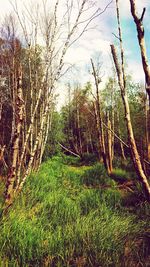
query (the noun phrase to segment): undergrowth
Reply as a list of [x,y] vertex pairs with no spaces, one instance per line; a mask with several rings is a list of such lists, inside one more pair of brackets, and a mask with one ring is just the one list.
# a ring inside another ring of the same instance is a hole
[[[7,215],[2,220],[0,226],[0,248],[1,246],[0,258],[1,266],[29,267],[34,266],[58,266],[62,267],[71,266],[93,266],[112,267],[135,266],[134,263],[137,256],[135,252],[136,242],[137,238],[148,232],[149,224],[144,218],[149,216],[150,211],[146,203],[141,205],[137,214],[128,212],[122,205],[122,193],[117,187],[117,183],[109,177],[107,175],[102,165],[98,164],[91,166],[83,166],[79,167],[71,166],[66,166],[71,162],[79,161],[68,157],[60,158],[55,156],[53,159],[43,163],[38,173],[30,175],[22,192]],[[139,253],[140,261],[144,262],[145,253],[138,249]],[[140,208],[143,212],[140,218]]]

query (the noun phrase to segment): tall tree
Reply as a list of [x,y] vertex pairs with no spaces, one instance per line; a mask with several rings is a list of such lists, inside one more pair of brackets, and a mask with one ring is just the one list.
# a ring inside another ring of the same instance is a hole
[[[92,69],[95,82],[96,92],[96,98],[95,111],[97,126],[99,141],[100,151],[102,155],[104,165],[109,175],[112,171],[112,153],[110,152],[110,148],[111,144],[110,143],[111,142],[110,133],[108,135],[109,141],[109,157],[107,154],[105,141],[103,125],[102,120],[102,115],[101,104],[99,96],[99,88],[100,78],[97,73],[92,59],[91,58]],[[109,127],[110,125],[110,120],[109,122]]]
[[147,8],[143,8],[143,10],[141,16],[138,15],[136,7],[136,1],[134,0],[130,0],[131,13],[133,17],[136,27],[138,35],[137,33],[137,35],[140,49],[141,55],[142,64],[145,75],[145,79],[146,91],[148,95],[149,101],[149,106],[147,114],[148,114],[147,125],[147,131],[146,135],[147,139],[147,157],[150,162],[150,67],[148,62],[148,58],[146,49],[145,38],[145,34],[144,30],[143,21],[146,9]]
[[143,190],[146,196],[148,201],[150,201],[150,187],[149,183],[142,166],[139,153],[138,152],[135,140],[131,121],[130,110],[129,106],[127,93],[126,88],[126,79],[124,65],[124,55],[122,37],[120,22],[119,8],[118,1],[119,0],[116,0],[116,7],[117,13],[118,27],[120,44],[121,58],[121,68],[120,66],[117,55],[114,45],[111,45],[111,50],[118,78],[118,81],[121,92],[122,99],[124,107],[126,124],[128,133],[128,137],[130,148],[133,163],[137,174],[139,179],[140,180],[143,187]]
[[[107,6],[102,10],[96,7],[93,2],[87,0],[77,1],[68,0],[62,12],[63,0],[55,0],[51,6],[48,5],[48,1],[43,1],[40,10],[38,4],[32,11],[26,6],[23,17],[19,11],[16,1],[11,1],[14,10],[22,30],[24,36],[23,45],[20,50],[20,54],[13,51],[12,70],[10,84],[13,102],[13,115],[11,136],[12,144],[9,155],[13,155],[10,163],[7,177],[8,181],[6,191],[6,200],[5,205],[8,206],[13,202],[13,198],[21,191],[27,177],[31,171],[37,169],[40,165],[44,151],[47,139],[52,116],[54,95],[58,80],[67,72],[70,66],[64,62],[66,54],[71,45],[80,38],[88,28],[90,23],[98,16],[106,10]],[[79,106],[77,106],[77,125],[81,154],[83,149],[82,144],[81,121]],[[13,35],[13,28],[6,27],[9,33]],[[24,121],[21,117],[23,104],[24,106]],[[21,79],[19,73],[19,65],[22,69]],[[42,37],[42,48],[38,43],[40,42]],[[18,79],[22,81],[18,87]],[[13,37],[12,42],[16,39]],[[5,51],[11,50],[7,48]],[[0,104],[0,106],[0,112],[2,109]],[[75,11],[73,16],[71,14]],[[88,19],[85,18],[87,14]]]

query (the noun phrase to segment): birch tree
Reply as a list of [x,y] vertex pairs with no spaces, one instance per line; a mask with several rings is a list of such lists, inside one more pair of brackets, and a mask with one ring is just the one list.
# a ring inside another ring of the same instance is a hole
[[[103,10],[95,6],[95,3],[87,0],[77,1],[68,0],[65,2],[61,0],[57,0],[49,5],[47,1],[43,1],[39,9],[39,4],[37,3],[34,10],[26,6],[23,13],[20,12],[17,5],[17,1],[11,1],[15,14],[17,18],[24,37],[25,50],[26,54],[26,65],[23,61],[21,65],[22,71],[22,86],[16,88],[15,106],[20,96],[19,93],[22,89],[22,103],[25,107],[25,116],[24,120],[20,118],[21,114],[22,106],[18,107],[17,117],[19,118],[14,127],[14,133],[17,132],[17,137],[15,136],[12,143],[13,147],[12,152],[12,161],[9,167],[8,176],[8,181],[6,190],[5,207],[10,206],[17,194],[21,191],[26,179],[33,169],[37,170],[41,162],[48,135],[53,102],[54,95],[58,80],[67,72],[71,65],[65,63],[65,57],[69,48],[88,30],[89,26],[94,19],[105,11],[107,7],[112,1],[108,2],[108,4]],[[39,43],[41,48],[39,52]],[[13,169],[13,174],[11,174]]]
[[116,50],[114,45],[111,45],[111,50],[116,70],[118,78],[118,83],[120,88],[122,100],[123,102],[125,115],[126,125],[128,133],[128,137],[131,154],[132,159],[136,172],[141,183],[143,187],[143,190],[148,201],[150,201],[150,186],[148,182],[148,178],[146,176],[143,168],[141,163],[140,156],[138,152],[137,148],[133,131],[130,113],[130,110],[126,88],[126,80],[124,64],[124,55],[122,37],[120,22],[120,18],[118,0],[116,0],[116,7],[117,13],[118,27],[120,44],[121,60],[121,66],[120,66],[117,55]]
[[149,66],[147,53],[145,39],[145,34],[143,22],[144,17],[146,10],[146,8],[143,8],[143,10],[141,16],[139,16],[136,7],[136,1],[134,0],[130,0],[131,13],[132,15],[136,26],[137,32],[138,41],[140,49],[141,55],[142,64],[145,76],[145,84],[146,90],[149,100],[148,113],[147,111],[148,117],[147,124],[146,128],[147,128],[146,136],[147,144],[147,157],[150,162],[150,66]]

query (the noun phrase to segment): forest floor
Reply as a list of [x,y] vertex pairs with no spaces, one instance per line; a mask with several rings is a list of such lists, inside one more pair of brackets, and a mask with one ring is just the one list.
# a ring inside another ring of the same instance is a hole
[[[9,211],[9,213],[2,218],[0,224],[0,266],[13,266],[17,267],[32,266],[56,266],[65,267],[69,266],[76,267],[87,266],[102,267],[146,267],[150,266],[150,208],[148,204],[144,199],[140,190],[140,186],[135,182],[135,174],[130,170],[123,170],[118,167],[110,178],[103,167],[100,163],[87,164],[71,157],[62,156],[60,157],[55,157],[43,163],[38,173],[30,175],[22,192]],[[0,194],[3,190],[3,186],[1,182]]]

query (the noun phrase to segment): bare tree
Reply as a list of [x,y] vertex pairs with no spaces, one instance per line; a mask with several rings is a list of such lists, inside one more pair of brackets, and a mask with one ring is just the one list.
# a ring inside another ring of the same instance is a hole
[[120,22],[119,9],[118,0],[116,0],[117,19],[118,21],[119,38],[120,42],[121,60],[121,66],[120,66],[117,55],[114,45],[111,45],[111,50],[116,70],[118,78],[118,81],[121,93],[125,114],[126,125],[128,133],[128,137],[131,154],[132,159],[136,172],[141,183],[143,187],[143,190],[146,196],[148,201],[150,201],[150,186],[148,182],[148,180],[144,172],[141,162],[139,154],[137,148],[134,136],[131,120],[130,111],[126,87],[126,81],[124,65],[124,55],[122,38]]
[[[111,131],[109,134],[108,132],[109,142],[109,151],[110,153],[108,158],[105,141],[103,125],[102,120],[102,115],[101,104],[99,94],[99,84],[101,81],[101,80],[97,72],[92,59],[91,58],[92,72],[92,73],[94,77],[96,90],[96,98],[95,111],[97,127],[99,142],[100,150],[102,157],[104,165],[109,175],[112,171],[112,154],[110,151],[110,144],[111,139],[110,137]],[[110,120],[109,122],[109,127],[110,125]]]
[[147,114],[148,115],[147,126],[147,131],[146,135],[147,143],[147,157],[149,161],[150,159],[150,66],[149,66],[147,54],[145,40],[145,36],[143,22],[144,17],[146,9],[147,8],[143,8],[143,10],[141,16],[138,15],[136,8],[136,1],[134,0],[130,0],[131,13],[133,17],[136,27],[138,35],[137,33],[137,35],[140,49],[143,68],[145,75],[146,92],[147,92],[149,99],[149,106]]

